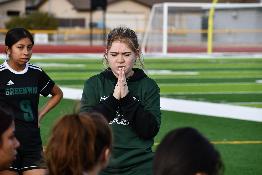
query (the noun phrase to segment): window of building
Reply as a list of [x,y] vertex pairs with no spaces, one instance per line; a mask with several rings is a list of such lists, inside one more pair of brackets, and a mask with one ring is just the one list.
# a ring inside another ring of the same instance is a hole
[[7,16],[19,16],[20,12],[18,11],[8,10],[7,12]]
[[73,27],[85,27],[85,19],[83,18],[75,18],[71,19],[65,18],[58,18],[59,23],[59,27],[70,27],[68,28]]

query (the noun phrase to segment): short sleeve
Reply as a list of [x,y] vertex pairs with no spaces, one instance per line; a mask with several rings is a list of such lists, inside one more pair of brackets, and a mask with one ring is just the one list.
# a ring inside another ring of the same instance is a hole
[[54,88],[55,82],[42,70],[40,77],[39,84],[40,94],[44,96],[45,97],[47,96],[51,93],[53,86]]

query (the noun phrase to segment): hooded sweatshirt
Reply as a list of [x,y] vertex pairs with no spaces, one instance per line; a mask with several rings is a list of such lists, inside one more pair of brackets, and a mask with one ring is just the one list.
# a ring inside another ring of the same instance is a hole
[[81,105],[80,112],[97,111],[101,113],[105,116],[112,128],[113,132],[113,150],[109,165],[104,171],[107,174],[123,174],[128,173],[129,175],[133,171],[137,174],[145,175],[147,170],[152,168],[152,159],[153,157],[152,148],[154,141],[153,139],[159,131],[161,119],[160,106],[160,90],[155,81],[148,77],[143,70],[135,68],[133,76],[127,78],[127,84],[129,92],[125,97],[119,100],[114,97],[113,93],[117,80],[111,69],[107,69],[99,74],[88,79],[85,83],[81,101]]

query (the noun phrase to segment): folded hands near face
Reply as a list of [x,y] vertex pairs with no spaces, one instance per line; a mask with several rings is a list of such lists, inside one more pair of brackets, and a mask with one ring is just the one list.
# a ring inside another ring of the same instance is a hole
[[125,97],[128,93],[129,92],[126,80],[125,72],[124,68],[119,68],[118,75],[118,80],[116,85],[115,86],[114,92],[113,95],[116,99],[120,100],[120,99]]

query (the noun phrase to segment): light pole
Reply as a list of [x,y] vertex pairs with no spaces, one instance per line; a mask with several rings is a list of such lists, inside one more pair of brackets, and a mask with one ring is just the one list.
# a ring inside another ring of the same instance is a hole
[[52,4],[51,0],[48,0],[48,13],[50,16],[52,12],[51,5],[52,7],[51,2]]

